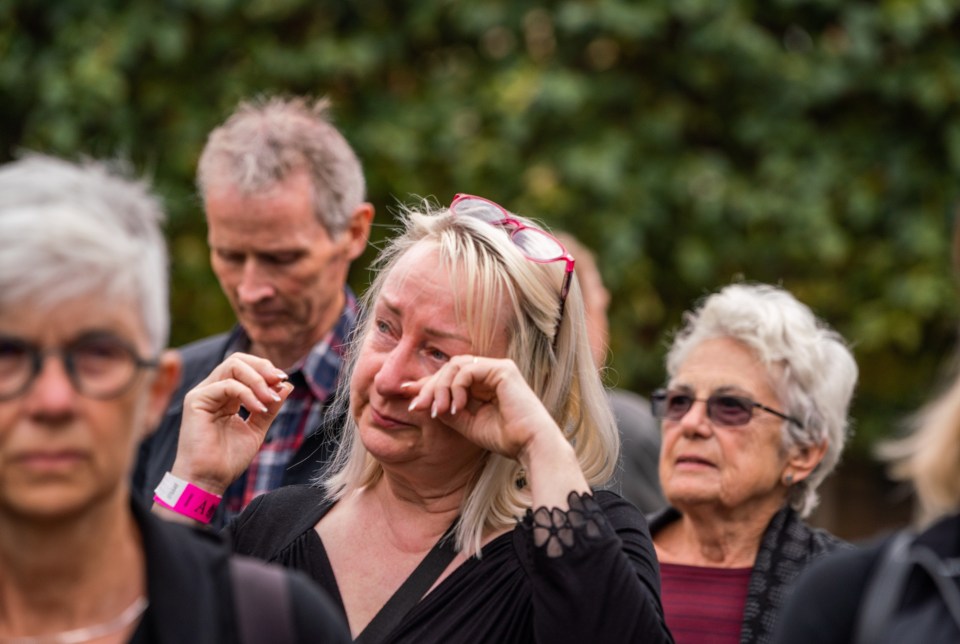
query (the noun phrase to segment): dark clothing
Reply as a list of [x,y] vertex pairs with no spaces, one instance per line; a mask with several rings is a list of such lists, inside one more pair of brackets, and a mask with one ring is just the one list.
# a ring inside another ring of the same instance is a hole
[[[236,335],[242,331],[237,327],[229,334],[221,334],[186,345],[180,349],[183,362],[182,381],[170,404],[158,429],[141,443],[133,476],[132,487],[135,496],[145,503],[152,503],[154,490],[166,472],[171,469],[176,455],[185,395],[211,373],[214,368],[224,360],[230,351]],[[285,466],[281,485],[286,485],[310,482],[323,472],[323,467],[331,461],[339,435],[338,423],[322,423],[304,435],[303,441]],[[218,509],[210,525],[215,530],[223,527],[230,518],[226,512],[228,503],[222,503]]]
[[[822,530],[808,527],[790,507],[783,507],[770,521],[763,535],[751,575],[740,635],[741,644],[771,642],[774,628],[783,605],[792,590],[792,584],[801,571],[818,558],[838,548],[849,547],[847,543]],[[680,519],[680,514],[675,508],[668,508],[651,518],[650,525],[651,535],[655,535],[668,524]]]
[[[664,625],[660,603],[658,566],[644,518],[634,507],[613,493],[600,491],[594,498],[599,504],[586,522],[598,529],[579,527],[573,530],[574,542],[558,557],[547,556],[551,541],[535,546],[531,514],[512,531],[493,540],[482,549],[482,558],[472,557],[453,572],[405,616],[386,642],[663,642],[672,640]],[[320,488],[296,485],[256,498],[230,527],[236,551],[305,572],[327,590],[345,614],[336,580],[321,539],[313,528],[331,507]]]
[[616,492],[635,505],[645,514],[656,512],[668,506],[659,482],[658,468],[661,439],[659,422],[652,414],[649,401],[634,392],[621,389],[609,389],[607,393],[620,435],[621,445],[621,460],[613,479],[606,488]]
[[[232,644],[240,642],[228,568],[229,547],[219,537],[180,525],[165,522],[153,516],[135,501],[133,505],[133,513],[141,533],[146,564],[147,588],[149,604],[131,640],[134,644],[181,644],[185,642],[202,642],[206,644]],[[341,643],[350,641],[346,626],[327,596],[302,575],[287,573],[287,581],[297,641]]]
[[[785,644],[815,642],[824,644],[852,642],[857,618],[862,598],[884,548],[892,538],[888,536],[863,548],[835,553],[819,561],[801,576],[792,595],[786,605],[776,631],[776,642]],[[939,521],[920,534],[914,543],[926,546],[943,559],[960,557],[960,514],[954,514]],[[908,578],[900,609],[905,612],[916,606],[933,592],[930,579],[915,569]]]

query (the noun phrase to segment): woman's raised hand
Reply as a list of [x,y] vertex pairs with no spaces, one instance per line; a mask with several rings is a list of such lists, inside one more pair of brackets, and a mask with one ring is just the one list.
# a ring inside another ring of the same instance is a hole
[[513,360],[461,355],[453,358],[434,374],[418,381],[405,384],[414,395],[409,410],[429,411],[430,415],[458,431],[474,443],[490,451],[518,460],[526,448],[542,433],[551,434],[556,438],[563,439],[559,428],[534,392],[528,385]]
[[[176,458],[171,473],[212,493],[220,494],[244,472],[258,451],[270,426],[293,387],[286,379],[286,375],[268,360],[243,353],[233,353],[186,395]],[[239,413],[242,406],[249,413],[244,419]]]
[[529,386],[513,360],[461,355],[453,358],[433,375],[405,385],[413,396],[409,410],[428,411],[430,415],[462,434],[472,442],[490,451],[519,461],[526,468],[534,505],[566,509],[568,492],[588,492],[589,488],[573,449],[544,405]]

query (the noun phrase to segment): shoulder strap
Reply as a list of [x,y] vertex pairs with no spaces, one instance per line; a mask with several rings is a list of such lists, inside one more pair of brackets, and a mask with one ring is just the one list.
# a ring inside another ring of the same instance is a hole
[[900,532],[887,546],[881,555],[876,571],[869,581],[858,613],[854,644],[866,644],[880,641],[902,597],[908,575],[915,566],[923,570],[936,586],[939,595],[955,624],[960,628],[960,592],[951,579],[953,572],[949,570],[939,556],[928,547],[914,544],[912,535]]
[[283,569],[265,564],[253,559],[233,555],[229,561],[235,608],[241,644],[261,644],[266,641],[275,644],[295,644],[293,616],[287,581]]
[[908,575],[912,566],[905,556],[913,537],[909,532],[900,532],[883,548],[874,572],[868,582],[859,608],[854,635],[854,644],[872,644],[879,641],[886,628],[887,621],[895,611]]
[[960,591],[951,579],[952,571],[948,570],[943,560],[932,550],[925,546],[918,546],[912,550],[912,560],[927,573],[937,587],[941,597],[958,629],[960,629]]
[[456,555],[452,534],[457,523],[455,521],[416,568],[356,638],[355,644],[378,644],[397,626],[404,617],[420,600]]

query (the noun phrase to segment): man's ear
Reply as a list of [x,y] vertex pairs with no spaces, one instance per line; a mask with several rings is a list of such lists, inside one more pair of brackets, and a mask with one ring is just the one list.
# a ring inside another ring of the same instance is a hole
[[366,248],[374,215],[374,206],[368,202],[364,202],[357,207],[352,214],[348,226],[344,232],[342,233],[347,240],[347,255],[351,262],[362,254]]
[[147,438],[160,424],[172,396],[180,384],[182,367],[182,360],[178,351],[171,349],[167,349],[159,357],[153,380],[150,385],[145,427],[143,436],[141,440]]
[[806,479],[820,463],[827,451],[827,443],[825,442],[812,446],[802,447],[797,446],[790,448],[790,452],[780,480],[788,487]]

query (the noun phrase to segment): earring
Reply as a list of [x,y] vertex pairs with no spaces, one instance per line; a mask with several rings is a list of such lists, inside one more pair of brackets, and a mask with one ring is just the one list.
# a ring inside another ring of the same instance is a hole
[[785,478],[785,485],[789,487],[793,485],[794,478],[793,474],[787,474]]
[[527,483],[525,475],[525,470],[521,468],[517,473],[515,480],[515,485],[518,490],[522,489],[526,487]]

